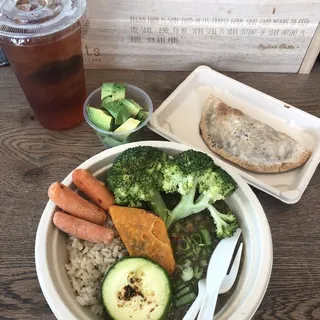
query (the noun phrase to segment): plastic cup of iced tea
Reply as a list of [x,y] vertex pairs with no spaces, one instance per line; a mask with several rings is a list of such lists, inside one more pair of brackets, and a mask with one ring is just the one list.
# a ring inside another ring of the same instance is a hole
[[81,40],[81,21],[85,18],[86,6],[86,0],[0,0],[0,46],[4,52],[37,119],[44,128],[51,129],[66,129],[74,126],[83,120],[82,107],[86,97],[86,91]]

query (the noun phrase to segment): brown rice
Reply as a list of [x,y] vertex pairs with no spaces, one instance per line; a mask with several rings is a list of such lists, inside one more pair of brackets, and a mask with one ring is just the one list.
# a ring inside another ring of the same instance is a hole
[[[95,244],[70,236],[66,247],[69,255],[70,263],[65,265],[66,270],[76,296],[76,300],[79,305],[89,307],[92,312],[99,315],[103,315],[103,306],[101,300],[101,282],[106,271],[119,259],[128,254],[125,248],[125,246],[115,232],[116,236],[110,244]],[[112,224],[109,220],[109,225]]]

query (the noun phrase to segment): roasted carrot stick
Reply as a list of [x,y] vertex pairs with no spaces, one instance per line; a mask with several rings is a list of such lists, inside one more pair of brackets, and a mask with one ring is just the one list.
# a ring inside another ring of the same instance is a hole
[[114,196],[108,188],[101,182],[94,177],[87,171],[83,169],[75,169],[72,174],[72,179],[74,184],[82,191],[102,209],[108,211],[109,207],[114,204]]
[[105,227],[83,220],[62,212],[58,211],[54,213],[53,222],[58,229],[69,234],[81,239],[91,242],[96,243],[103,243],[107,244],[111,242],[114,236],[114,232],[111,228]]
[[88,201],[84,199],[75,192],[59,182],[55,182],[49,187],[48,194],[49,198],[59,207],[65,211],[76,217],[101,225],[103,225],[106,219],[106,214],[104,211]]

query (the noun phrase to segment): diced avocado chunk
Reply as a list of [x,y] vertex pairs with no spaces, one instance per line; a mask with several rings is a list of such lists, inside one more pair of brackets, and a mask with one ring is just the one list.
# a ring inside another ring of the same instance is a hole
[[125,99],[127,100],[133,104],[135,105],[135,107],[141,110],[143,109],[135,100],[131,99]]
[[103,110],[92,107],[89,104],[86,108],[88,116],[91,122],[97,126],[99,128],[107,131],[111,131],[113,126],[113,124],[114,118],[107,114]]
[[124,106],[128,111],[131,115],[132,117],[136,117],[138,114],[141,109],[142,111],[142,107],[137,103],[133,100],[131,99],[124,99],[122,103],[123,103]]
[[114,88],[113,99],[114,101],[119,100],[125,99],[126,87],[122,84],[114,84]]
[[111,99],[112,99],[113,91],[113,89],[114,83],[103,83],[101,89],[101,100],[103,100],[107,97]]
[[107,110],[107,105],[113,102],[111,97],[105,97],[101,102],[101,108],[102,108],[106,110]]
[[103,100],[107,97],[113,101],[121,100],[125,98],[125,93],[126,89],[125,85],[118,83],[104,83],[102,84],[101,93],[101,100]]
[[142,122],[138,120],[133,118],[130,118],[124,122],[121,126],[117,128],[114,132],[123,133],[130,131],[136,128]]
[[149,113],[147,111],[141,110],[140,110],[136,117],[136,118],[142,122],[146,119],[147,119]]
[[141,122],[141,121],[138,120],[133,118],[130,118],[124,122],[121,126],[117,128],[114,132],[119,133],[123,133],[123,135],[119,135],[116,139],[120,141],[124,141],[130,135],[126,133],[138,127]]
[[125,100],[120,100],[118,101],[111,102],[107,104],[103,104],[102,107],[110,113],[115,119],[115,125],[121,126],[131,115],[127,109],[123,104],[123,101]]
[[115,125],[119,126],[123,124],[125,121],[129,119],[131,115],[128,110],[124,107],[122,106],[119,111],[116,117],[115,118]]
[[111,116],[111,115],[107,110],[103,110],[107,115]]
[[102,108],[106,110],[107,110],[115,119],[120,111],[121,107],[121,101],[114,101],[106,104],[104,103],[101,104]]

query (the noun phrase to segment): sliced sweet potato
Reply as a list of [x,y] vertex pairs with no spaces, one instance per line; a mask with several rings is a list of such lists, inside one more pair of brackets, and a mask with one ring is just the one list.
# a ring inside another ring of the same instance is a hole
[[109,208],[109,213],[116,228],[130,255],[131,256],[142,256],[150,259],[159,264],[171,274],[172,274],[175,268],[175,262],[172,249],[165,224],[162,219],[153,214],[142,209],[123,207],[114,205]]

